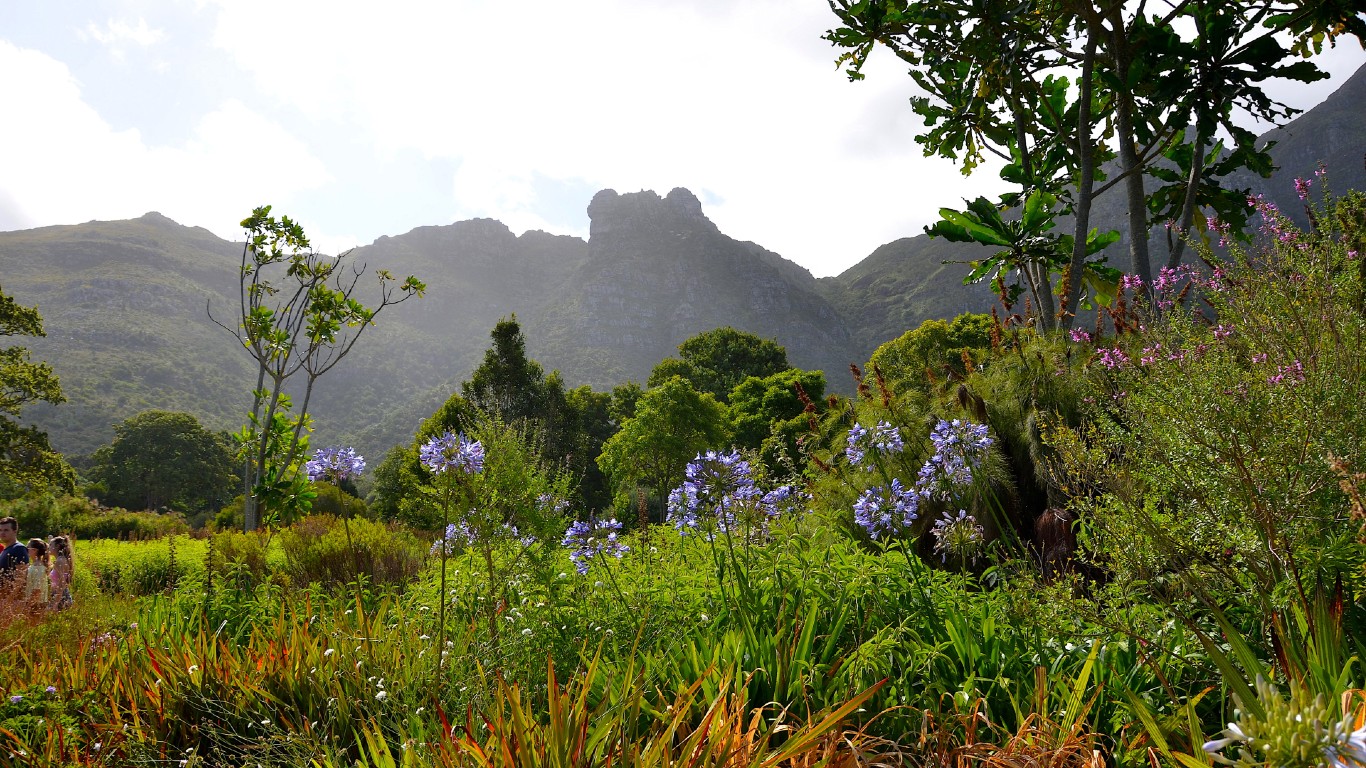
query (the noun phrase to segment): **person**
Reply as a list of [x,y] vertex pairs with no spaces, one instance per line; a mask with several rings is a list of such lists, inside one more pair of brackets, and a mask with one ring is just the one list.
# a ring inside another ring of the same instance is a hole
[[52,610],[59,611],[70,607],[73,601],[70,589],[73,571],[73,559],[70,541],[67,536],[56,536],[51,540],[52,566],[50,570],[50,606]]
[[30,611],[36,613],[47,609],[49,598],[48,552],[47,544],[42,538],[36,538],[29,541],[27,548],[30,554],[30,563],[27,570],[25,593],[25,601]]
[[22,578],[29,561],[28,549],[18,542],[18,522],[14,517],[8,516],[0,519],[0,559],[0,597],[13,601],[19,600],[24,584]]

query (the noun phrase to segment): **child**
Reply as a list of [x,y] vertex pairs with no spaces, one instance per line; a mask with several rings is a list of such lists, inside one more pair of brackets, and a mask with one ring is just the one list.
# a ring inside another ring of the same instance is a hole
[[47,609],[49,594],[49,578],[47,570],[48,558],[48,549],[47,544],[43,539],[36,538],[27,543],[30,554],[30,561],[27,571],[27,582],[25,592],[25,598],[31,610],[38,611]]
[[73,559],[72,550],[69,538],[65,536],[55,536],[51,542],[51,550],[53,558],[52,567],[50,573],[51,599],[49,604],[52,610],[59,611],[70,607],[73,603],[70,588],[73,570]]

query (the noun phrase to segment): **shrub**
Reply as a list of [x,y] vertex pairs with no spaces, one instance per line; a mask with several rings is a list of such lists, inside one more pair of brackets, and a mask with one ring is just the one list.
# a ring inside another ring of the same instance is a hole
[[316,482],[313,487],[318,494],[312,503],[312,513],[316,515],[325,515],[337,517],[369,517],[366,503],[360,499],[330,483],[324,482]]
[[280,532],[280,540],[286,562],[285,569],[295,583],[346,584],[361,575],[374,585],[403,585],[415,576],[422,564],[425,546],[407,530],[359,518],[348,520],[325,515],[313,515]]
[[266,534],[258,532],[247,533],[229,530],[218,533],[211,537],[212,554],[210,560],[210,565],[216,573],[224,573],[236,569],[245,569],[249,572],[258,574],[265,573],[267,569],[267,553],[269,542]]
[[14,516],[18,522],[20,537],[44,537],[72,531],[75,519],[94,510],[95,506],[91,501],[82,497],[42,494],[0,503],[0,516]]

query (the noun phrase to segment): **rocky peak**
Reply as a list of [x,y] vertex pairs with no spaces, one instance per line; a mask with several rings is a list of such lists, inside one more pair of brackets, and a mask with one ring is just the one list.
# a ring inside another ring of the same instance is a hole
[[620,231],[627,227],[671,231],[681,229],[694,229],[699,227],[712,232],[720,231],[703,213],[700,200],[689,190],[679,187],[672,190],[663,198],[651,190],[622,194],[610,189],[601,190],[592,199],[587,210],[590,220],[590,241]]

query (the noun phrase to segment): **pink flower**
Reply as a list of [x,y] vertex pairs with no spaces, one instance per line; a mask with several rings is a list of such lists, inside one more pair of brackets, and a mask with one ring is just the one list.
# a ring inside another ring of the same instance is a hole
[[1091,334],[1084,330],[1076,328],[1072,328],[1070,332],[1072,341],[1077,343],[1086,342],[1090,342],[1092,339]]
[[1312,181],[1307,179],[1295,178],[1294,183],[1299,200],[1306,200],[1308,196]]
[[1103,349],[1099,350],[1099,363],[1110,369],[1116,368],[1131,362],[1126,354],[1118,347],[1113,349]]

